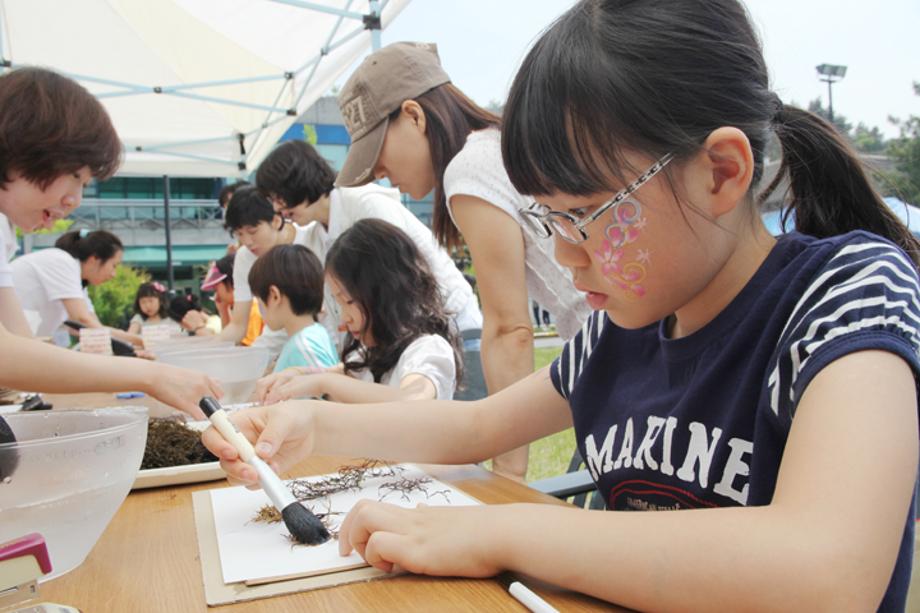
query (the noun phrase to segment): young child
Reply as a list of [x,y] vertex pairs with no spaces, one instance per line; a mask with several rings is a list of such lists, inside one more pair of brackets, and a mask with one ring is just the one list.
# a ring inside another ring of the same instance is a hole
[[335,347],[326,329],[315,320],[323,304],[323,269],[317,257],[307,248],[301,245],[278,245],[257,260],[250,271],[248,280],[251,290],[258,301],[262,316],[267,326],[274,331],[283,330],[289,337],[280,354],[274,368],[274,373],[293,367],[323,368],[333,366],[338,363]]
[[174,334],[181,334],[181,327],[167,315],[167,306],[165,296],[165,289],[159,282],[150,282],[139,285],[134,306],[135,313],[129,323],[128,334],[140,335],[144,327],[154,325],[171,325],[174,329]]
[[[920,294],[917,270],[918,242],[874,193],[854,153],[830,124],[808,112],[783,104],[771,89],[759,42],[743,6],[736,0],[648,0],[637,2],[582,0],[552,25],[529,51],[509,92],[502,137],[504,161],[514,186],[540,203],[531,210],[537,231],[554,236],[555,254],[596,311],[552,366],[491,397],[471,403],[424,402],[354,407],[302,400],[234,415],[234,422],[281,471],[307,454],[336,454],[441,463],[471,462],[574,425],[577,444],[611,512],[539,505],[403,509],[380,503],[359,504],[347,517],[338,536],[342,554],[355,550],[377,568],[476,577],[516,571],[639,610],[904,610],[914,544],[914,494],[917,475]],[[798,231],[774,239],[761,222],[756,189],[771,131],[779,137]],[[256,477],[217,436],[204,436],[230,474],[252,483]]]
[[332,372],[303,375],[301,371],[283,372],[267,377],[260,382],[258,393],[264,401],[275,402],[281,399],[309,396],[326,396],[333,400],[352,403],[384,400],[451,399],[462,363],[458,352],[457,335],[444,308],[438,284],[414,242],[403,232],[388,222],[365,218],[357,222],[335,241],[327,254],[326,281],[341,310],[341,325],[348,333],[341,367]]
[[198,297],[192,293],[178,294],[171,300],[167,308],[167,313],[170,319],[176,323],[190,336],[209,336],[219,334],[221,330],[221,321],[219,316],[211,314],[202,306]]
[[[226,327],[232,320],[233,309],[235,304],[233,272],[235,253],[228,253],[213,264],[200,287],[201,291],[214,291],[214,301],[218,309],[222,327]],[[240,341],[241,346],[250,346],[259,337],[263,329],[263,320],[255,301],[250,301],[250,308],[245,335]]]

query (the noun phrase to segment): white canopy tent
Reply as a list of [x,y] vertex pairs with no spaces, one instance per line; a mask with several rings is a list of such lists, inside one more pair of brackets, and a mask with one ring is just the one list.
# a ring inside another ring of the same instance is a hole
[[337,78],[371,47],[379,47],[380,34],[410,0],[0,0],[0,60],[3,70],[24,65],[42,65],[74,77],[104,103],[125,146],[125,160],[119,174],[222,177],[243,176],[253,171],[295,119],[328,91]]

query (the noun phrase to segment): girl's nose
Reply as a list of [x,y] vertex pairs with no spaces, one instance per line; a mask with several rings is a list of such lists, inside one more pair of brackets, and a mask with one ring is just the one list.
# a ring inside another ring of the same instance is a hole
[[554,233],[554,256],[557,262],[564,267],[574,269],[587,267],[590,263],[590,256],[581,244],[572,244],[560,237],[558,233]]

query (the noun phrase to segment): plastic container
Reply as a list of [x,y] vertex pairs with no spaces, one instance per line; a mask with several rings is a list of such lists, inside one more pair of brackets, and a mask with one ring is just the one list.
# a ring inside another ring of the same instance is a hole
[[39,413],[14,413],[3,416],[17,438],[17,443],[0,444],[0,456],[18,452],[18,465],[11,476],[0,483],[0,543],[34,532],[42,534],[49,550],[53,573],[42,578],[42,582],[61,575],[80,565],[101,535],[128,493],[139,469],[144,451],[147,432],[147,409],[131,407],[88,411],[51,411]]
[[232,342],[220,339],[218,336],[179,336],[157,342],[151,349],[155,354],[161,352],[169,352],[177,350],[183,350],[213,348],[219,346],[233,346]]
[[162,347],[164,346],[158,346],[152,350],[153,354],[159,359],[168,354],[199,352],[208,352],[223,351],[235,347],[235,344],[229,341],[223,341],[219,342],[213,342],[203,345],[196,345],[188,344]]
[[165,363],[202,372],[220,381],[224,394],[222,404],[234,404],[247,402],[255,390],[257,380],[262,377],[268,365],[270,355],[268,349],[261,347],[230,347],[199,351],[167,353],[157,357]]

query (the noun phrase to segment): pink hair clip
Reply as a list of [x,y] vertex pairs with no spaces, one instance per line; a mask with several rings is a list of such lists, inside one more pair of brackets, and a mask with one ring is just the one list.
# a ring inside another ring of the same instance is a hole
[[152,284],[153,288],[157,291],[161,293],[166,292],[165,288],[161,283],[154,281]]

